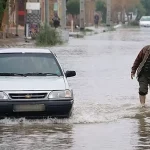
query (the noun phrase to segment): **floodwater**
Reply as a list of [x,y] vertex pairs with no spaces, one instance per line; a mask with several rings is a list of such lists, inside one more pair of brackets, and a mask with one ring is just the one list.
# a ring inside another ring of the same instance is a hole
[[150,150],[150,96],[147,97],[147,106],[144,110],[139,106],[138,91],[138,84],[136,79],[132,80],[130,78],[131,67],[135,58],[143,46],[148,45],[150,41],[150,29],[146,28],[145,29],[135,28],[127,28],[123,29],[117,29],[117,31],[103,33],[79,39],[70,39],[69,44],[59,47],[52,48],[52,51],[56,53],[61,63],[65,70],[75,70],[78,76],[68,79],[70,85],[74,90],[75,101],[73,115],[70,119],[50,119],[38,120],[14,119],[6,119],[0,120],[0,150],[78,150],[146,150],[144,149]]

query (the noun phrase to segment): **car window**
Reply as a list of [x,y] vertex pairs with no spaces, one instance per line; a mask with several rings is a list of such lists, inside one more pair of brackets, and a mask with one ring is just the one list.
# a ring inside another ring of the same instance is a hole
[[150,17],[143,17],[142,16],[141,21],[150,21]]
[[60,67],[57,61],[53,55],[54,54],[44,53],[18,53],[14,54],[10,53],[11,54],[7,53],[8,54],[0,54],[0,73],[23,73],[21,74],[30,73],[51,73],[59,75],[62,75],[62,72]]

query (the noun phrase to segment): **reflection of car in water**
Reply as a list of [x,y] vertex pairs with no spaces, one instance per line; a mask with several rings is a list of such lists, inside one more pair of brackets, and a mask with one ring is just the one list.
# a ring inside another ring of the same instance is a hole
[[53,53],[46,49],[19,49],[13,48],[15,49],[2,49],[0,52],[0,116],[4,117],[15,116],[19,117],[34,116],[38,116],[36,117],[42,116],[69,117],[71,113],[74,100],[73,99],[73,93],[69,86],[67,81],[67,77],[71,77],[76,75],[75,71],[68,71],[64,73],[58,61]]
[[142,16],[139,22],[140,27],[150,27],[150,16]]

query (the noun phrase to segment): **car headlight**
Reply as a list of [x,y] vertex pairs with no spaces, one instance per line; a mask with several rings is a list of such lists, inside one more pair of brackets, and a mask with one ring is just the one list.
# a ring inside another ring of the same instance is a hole
[[0,100],[7,100],[8,98],[8,97],[4,92],[0,92]]
[[69,90],[64,90],[66,91],[53,91],[50,93],[48,98],[51,99],[59,99],[57,100],[62,99],[66,99],[74,97],[73,96],[73,92]]

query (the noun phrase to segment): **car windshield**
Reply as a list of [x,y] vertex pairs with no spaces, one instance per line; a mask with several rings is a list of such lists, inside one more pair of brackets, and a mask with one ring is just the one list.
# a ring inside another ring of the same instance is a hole
[[1,53],[0,56],[0,75],[18,75],[25,74],[30,76],[30,75],[34,76],[32,75],[47,75],[51,76],[54,75],[61,76],[62,74],[61,68],[60,67],[56,59],[53,54],[47,53]]
[[150,17],[143,17],[142,16],[141,21],[150,21]]

